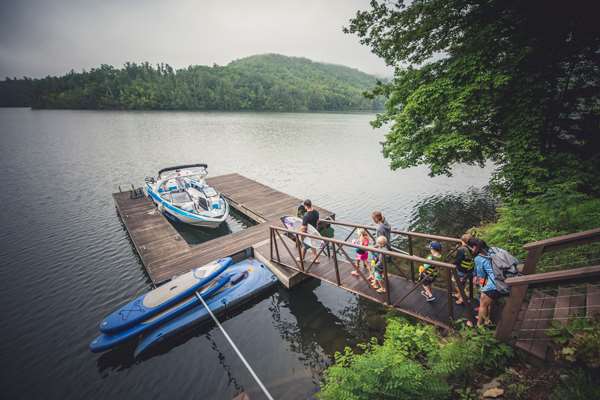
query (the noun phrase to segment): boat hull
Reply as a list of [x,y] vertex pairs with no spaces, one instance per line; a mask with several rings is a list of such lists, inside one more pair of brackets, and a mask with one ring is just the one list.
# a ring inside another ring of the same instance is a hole
[[151,185],[147,183],[146,188],[146,193],[152,200],[159,210],[168,218],[175,221],[199,227],[212,228],[217,228],[224,222],[225,222],[229,214],[229,204],[225,201],[224,203],[225,209],[222,215],[214,217],[205,215],[200,215],[186,211],[173,205],[161,198],[159,194],[155,192]]
[[[206,302],[214,314],[218,314],[228,308],[239,304],[245,301],[277,283],[277,279],[266,266],[253,259],[246,259],[229,267],[227,274],[247,273],[246,277],[235,284],[233,280],[219,292],[209,298]],[[135,353],[136,357],[142,354],[175,334],[210,318],[208,312],[204,306],[198,305],[155,329],[144,334],[137,347]]]

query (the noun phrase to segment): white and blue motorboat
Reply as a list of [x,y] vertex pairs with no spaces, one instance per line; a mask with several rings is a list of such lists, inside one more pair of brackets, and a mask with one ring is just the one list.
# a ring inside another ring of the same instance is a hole
[[229,213],[229,205],[222,195],[206,183],[207,169],[207,164],[192,164],[165,168],[159,171],[157,178],[146,178],[145,192],[154,202],[162,213],[169,218],[181,222],[195,226],[211,228],[216,228],[225,221]]

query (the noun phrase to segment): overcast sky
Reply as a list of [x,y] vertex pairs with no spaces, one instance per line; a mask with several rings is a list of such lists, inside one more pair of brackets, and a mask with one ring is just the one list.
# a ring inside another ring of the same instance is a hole
[[365,46],[360,45],[356,36],[344,34],[341,29],[358,10],[368,8],[369,0],[175,0],[47,0],[0,0],[0,80],[7,76],[25,76],[39,77],[66,73],[70,70],[90,69],[103,63],[121,66],[127,61],[165,62],[175,67],[185,67],[191,64],[224,65],[235,59],[255,54],[272,53],[306,57],[313,60],[346,65],[379,75],[391,75],[391,70]]

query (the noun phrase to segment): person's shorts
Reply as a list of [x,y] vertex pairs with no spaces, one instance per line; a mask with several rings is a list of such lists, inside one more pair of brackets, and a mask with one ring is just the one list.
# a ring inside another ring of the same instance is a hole
[[435,280],[435,277],[433,277],[430,275],[425,274],[421,274],[420,278],[422,282],[423,285],[428,286],[432,285]]
[[375,271],[374,272],[374,276],[375,280],[379,281],[383,281],[384,280],[383,275],[381,272]]
[[472,275],[472,271],[467,272],[461,271],[461,270],[457,268],[456,270],[458,278],[463,285],[469,281],[469,279],[472,279],[473,273]]
[[496,300],[504,296],[503,294],[498,291],[494,289],[495,290],[484,291],[482,292],[493,300]]

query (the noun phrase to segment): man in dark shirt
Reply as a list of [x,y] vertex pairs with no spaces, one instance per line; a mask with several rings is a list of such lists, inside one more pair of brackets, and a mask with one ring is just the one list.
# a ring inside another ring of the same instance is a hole
[[[301,229],[300,227],[301,232],[308,233],[308,224],[312,225],[316,230],[319,219],[319,214],[317,210],[313,209],[311,200],[307,199],[303,203],[304,207],[306,208],[306,212],[303,217],[302,222]],[[317,250],[310,245],[311,241],[310,238],[306,238],[302,241],[304,245],[302,250],[303,252],[303,258],[305,258],[306,253],[306,249],[311,248],[314,258],[318,257],[317,256]],[[318,258],[315,263],[319,262]]]

